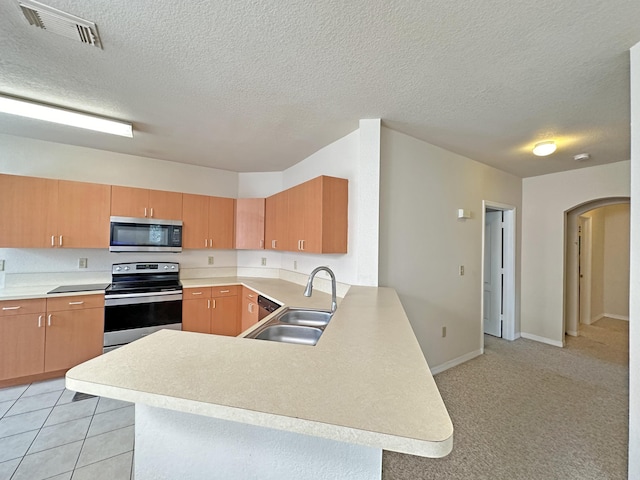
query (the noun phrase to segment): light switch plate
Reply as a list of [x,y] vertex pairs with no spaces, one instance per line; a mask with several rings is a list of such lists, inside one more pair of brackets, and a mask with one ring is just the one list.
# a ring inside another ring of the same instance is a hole
[[1,259],[0,262],[0,271],[4,271],[5,265],[5,260]]
[[465,274],[464,267],[465,266],[461,265],[459,267],[459,275],[462,276]]
[[208,265],[214,265],[214,256],[208,256]]
[[298,261],[294,260],[293,265],[294,270],[297,270],[297,262]]
[[88,264],[88,259],[86,258],[79,258],[78,264],[78,268],[87,268]]
[[266,257],[262,257],[261,260],[261,264],[262,266],[266,266],[267,264],[267,259]]

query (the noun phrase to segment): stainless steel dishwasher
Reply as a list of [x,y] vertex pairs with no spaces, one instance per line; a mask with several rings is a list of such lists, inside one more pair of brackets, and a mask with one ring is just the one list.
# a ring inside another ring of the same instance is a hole
[[265,297],[259,294],[258,298],[258,302],[259,312],[258,317],[260,321],[272,313],[276,310],[282,306],[277,303],[272,301]]

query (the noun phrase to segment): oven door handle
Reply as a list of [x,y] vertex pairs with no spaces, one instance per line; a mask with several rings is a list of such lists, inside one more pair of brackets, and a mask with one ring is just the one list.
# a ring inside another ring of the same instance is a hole
[[113,306],[143,304],[176,301],[181,301],[183,297],[182,293],[168,293],[136,294],[132,294],[110,295],[105,298],[105,307]]

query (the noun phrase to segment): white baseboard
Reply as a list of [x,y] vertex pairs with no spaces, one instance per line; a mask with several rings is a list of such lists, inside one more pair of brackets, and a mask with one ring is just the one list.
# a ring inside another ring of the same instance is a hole
[[607,313],[606,313],[602,315],[602,317],[606,317],[608,318],[626,321],[629,321],[629,316],[625,316]]
[[432,368],[430,368],[431,374],[434,375],[466,362],[482,354],[482,350],[476,350],[454,359]]
[[528,339],[547,344],[558,347],[564,347],[564,345],[562,341],[558,341],[543,337],[532,334],[521,332],[521,336],[526,339]]

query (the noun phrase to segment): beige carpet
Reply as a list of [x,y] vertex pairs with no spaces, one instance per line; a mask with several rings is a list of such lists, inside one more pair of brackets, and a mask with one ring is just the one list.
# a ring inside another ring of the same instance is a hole
[[523,339],[512,342],[485,336],[485,355],[439,374],[435,378],[454,425],[454,445],[452,453],[443,459],[429,459],[388,452],[383,453],[383,480],[449,479],[626,479],[628,439],[628,322],[604,318],[590,326],[583,326],[580,337],[567,337],[567,347],[562,349]]

